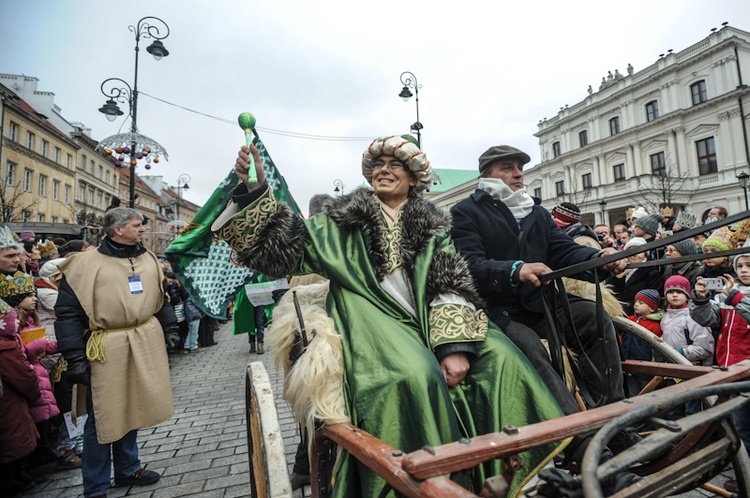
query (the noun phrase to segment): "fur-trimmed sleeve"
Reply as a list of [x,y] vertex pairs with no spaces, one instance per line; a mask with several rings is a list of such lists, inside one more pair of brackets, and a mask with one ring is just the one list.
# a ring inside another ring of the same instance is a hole
[[466,352],[473,350],[467,343],[482,342],[486,336],[489,322],[484,311],[477,311],[482,305],[482,300],[477,293],[466,263],[462,256],[456,253],[448,237],[441,249],[435,252],[429,269],[426,294],[429,305],[429,338],[431,348],[437,352],[452,344],[451,352],[461,350],[460,344],[467,347]]
[[231,259],[238,264],[252,268],[272,278],[280,278],[293,273],[302,260],[307,233],[302,219],[287,206],[275,201],[269,187],[261,196],[239,212],[236,204],[230,204],[212,227],[219,237],[229,243],[233,250]]

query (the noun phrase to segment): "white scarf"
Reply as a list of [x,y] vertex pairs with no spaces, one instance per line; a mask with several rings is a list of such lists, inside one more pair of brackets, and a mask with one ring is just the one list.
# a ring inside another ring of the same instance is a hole
[[526,192],[525,187],[516,191],[512,191],[502,179],[494,178],[480,177],[478,185],[478,188],[488,193],[491,197],[504,203],[508,208],[517,220],[523,219],[530,214],[535,203],[532,197]]

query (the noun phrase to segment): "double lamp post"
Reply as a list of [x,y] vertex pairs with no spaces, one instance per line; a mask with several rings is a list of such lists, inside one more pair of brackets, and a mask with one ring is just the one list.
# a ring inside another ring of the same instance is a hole
[[134,78],[132,88],[125,80],[118,78],[110,78],[104,81],[101,86],[101,92],[108,98],[105,104],[99,109],[110,122],[125,113],[118,107],[118,102],[128,104],[131,121],[130,132],[114,135],[103,139],[98,147],[105,150],[108,155],[115,155],[115,166],[120,167],[126,164],[126,156],[129,156],[130,175],[129,180],[129,208],[135,208],[135,170],[138,160],[146,159],[145,169],[151,169],[151,162],[158,163],[160,156],[169,159],[166,150],[157,142],[144,135],[139,134],[137,124],[138,94],[138,75],[139,43],[141,38],[150,38],[154,40],[146,50],[158,61],[170,54],[161,41],[169,35],[169,27],[162,19],[149,16],[139,20],[136,26],[130,25],[128,29],[135,34],[135,67]]

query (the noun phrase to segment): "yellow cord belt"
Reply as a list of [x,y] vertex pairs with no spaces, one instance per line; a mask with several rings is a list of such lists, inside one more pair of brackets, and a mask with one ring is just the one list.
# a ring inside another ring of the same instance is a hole
[[115,332],[131,330],[145,325],[151,321],[154,317],[153,316],[146,322],[130,327],[114,329],[96,329],[91,331],[91,335],[86,345],[86,356],[89,361],[100,361],[102,364],[106,362],[104,347],[103,338],[105,332]]

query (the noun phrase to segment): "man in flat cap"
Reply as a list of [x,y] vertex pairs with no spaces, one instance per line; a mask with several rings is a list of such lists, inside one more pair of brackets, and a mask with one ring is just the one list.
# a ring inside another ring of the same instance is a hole
[[[540,339],[548,336],[539,277],[554,270],[616,252],[612,247],[600,250],[578,244],[559,229],[549,212],[527,193],[524,186],[523,167],[531,158],[522,151],[509,145],[490,147],[479,159],[480,175],[478,189],[469,197],[452,207],[453,222],[452,235],[457,249],[467,261],[477,287],[487,306],[485,310],[489,316],[526,355],[545,380],[563,410],[567,414],[578,412],[579,408],[572,395],[552,366],[547,353]],[[560,320],[568,347],[576,353],[586,353],[592,362],[581,362],[582,379],[595,379],[601,374],[602,381],[589,383],[590,402],[597,405],[623,398],[623,380],[614,328],[609,318],[605,317],[605,329],[600,333],[596,327],[595,302],[569,296],[575,328],[561,315]],[[624,268],[626,259],[605,266],[603,270],[620,273]],[[597,365],[599,372],[590,371],[590,364]]]

